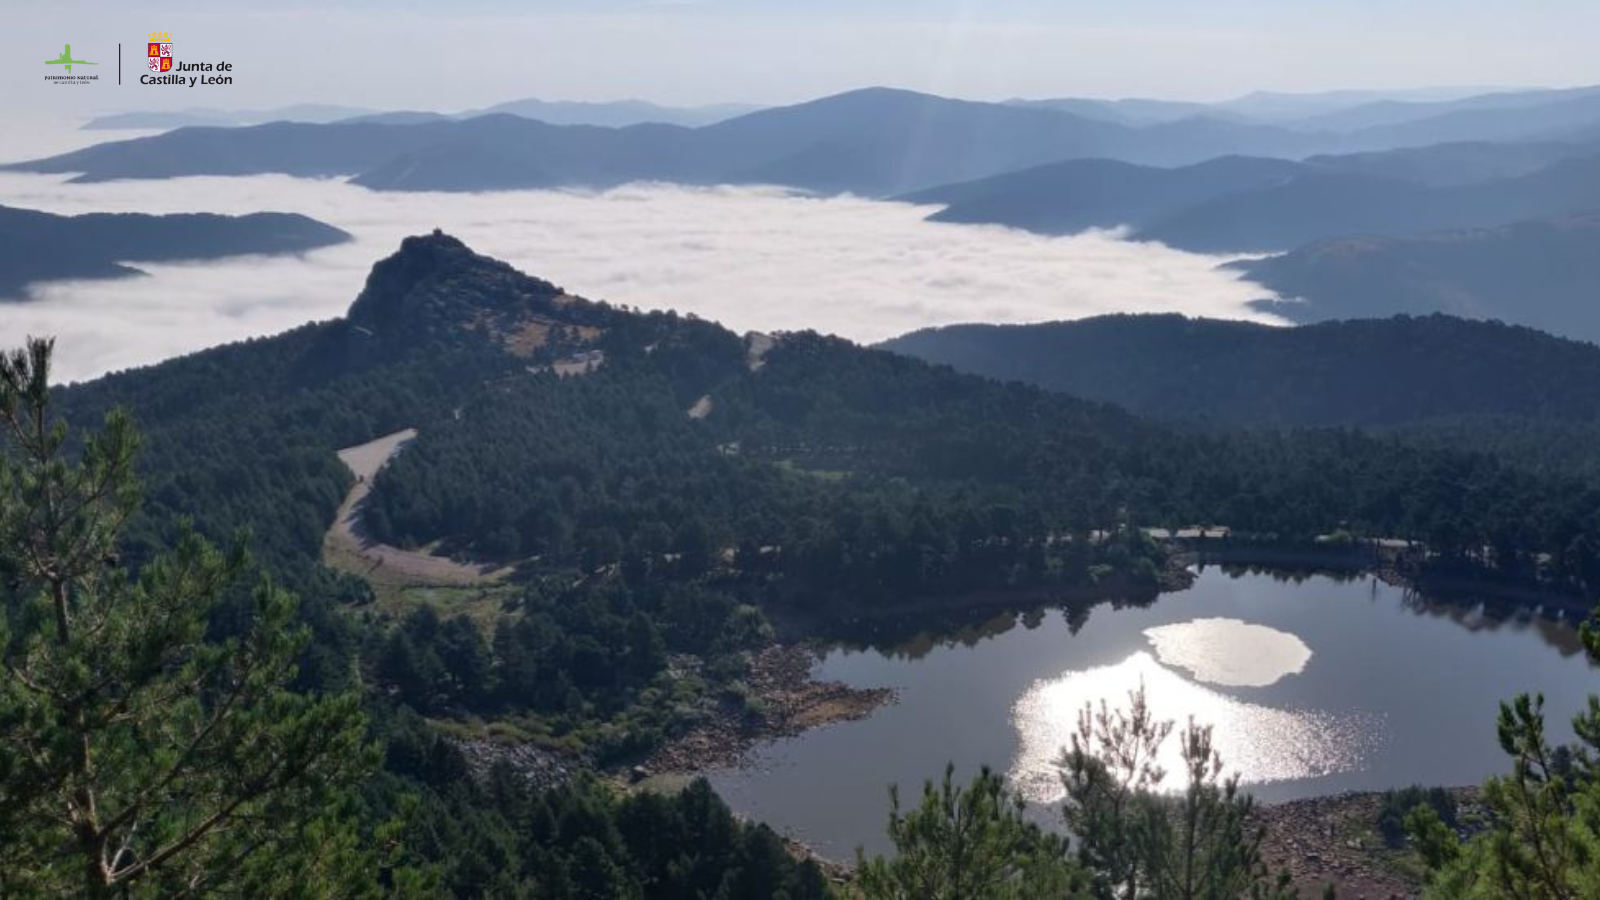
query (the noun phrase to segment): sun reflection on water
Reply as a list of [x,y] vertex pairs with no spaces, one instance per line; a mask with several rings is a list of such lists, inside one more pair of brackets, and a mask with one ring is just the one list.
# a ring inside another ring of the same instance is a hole
[[1311,649],[1296,635],[1266,626],[1228,618],[1205,618],[1149,628],[1144,632],[1162,663],[1188,671],[1198,681],[1216,685],[1265,687],[1303,670],[1313,655]]
[[[1016,703],[1012,717],[1020,736],[1020,750],[1008,779],[1032,803],[1055,803],[1063,795],[1056,762],[1076,729],[1080,710],[1088,703],[1097,708],[1102,698],[1114,708],[1128,706],[1128,694],[1143,683],[1150,709],[1157,718],[1174,720],[1179,729],[1191,715],[1197,723],[1213,725],[1213,742],[1227,772],[1237,772],[1246,784],[1322,776],[1355,769],[1381,733],[1369,717],[1312,711],[1277,709],[1239,700],[1191,682],[1161,665],[1149,652],[1136,652],[1120,663],[1036,681]],[[1168,773],[1161,787],[1172,791],[1185,786],[1175,733],[1161,748],[1161,763]]]

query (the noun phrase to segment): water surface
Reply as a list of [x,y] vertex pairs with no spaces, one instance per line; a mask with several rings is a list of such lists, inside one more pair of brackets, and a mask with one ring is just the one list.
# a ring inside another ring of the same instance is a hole
[[[925,635],[891,648],[834,650],[818,665],[817,676],[865,687],[894,686],[900,700],[863,721],[837,724],[758,748],[749,766],[711,773],[712,782],[734,808],[804,840],[826,855],[847,859],[858,845],[881,852],[891,782],[914,801],[924,778],[938,776],[950,761],[963,779],[985,764],[1006,774],[1048,818],[1061,792],[1053,762],[1072,734],[1084,703],[1125,705],[1127,692],[1143,684],[1151,706],[1163,718],[1214,725],[1216,747],[1254,795],[1267,801],[1412,784],[1472,784],[1507,768],[1495,738],[1496,703],[1518,691],[1544,690],[1553,737],[1570,738],[1570,717],[1599,684],[1571,627],[1526,611],[1509,612],[1464,601],[1434,602],[1374,580],[1229,572],[1213,567],[1202,572],[1192,588],[1162,595],[1148,606],[1101,603],[1088,611],[998,615],[956,636]],[[1176,738],[1169,738],[1167,768],[1175,773]]]

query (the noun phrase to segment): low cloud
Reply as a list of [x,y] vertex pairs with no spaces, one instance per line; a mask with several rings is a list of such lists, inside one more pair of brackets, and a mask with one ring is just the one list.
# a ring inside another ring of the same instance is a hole
[[0,303],[0,318],[8,345],[28,333],[58,335],[61,379],[80,379],[343,314],[375,261],[393,252],[402,237],[440,227],[486,253],[583,296],[634,306],[691,312],[738,330],[814,329],[869,343],[924,326],[965,322],[1027,322],[1076,318],[1110,312],[1167,312],[1273,322],[1245,304],[1270,293],[1218,265],[1224,260],[1125,240],[1110,231],[1053,239],[1002,228],[924,222],[930,208],[847,197],[815,198],[772,189],[633,185],[598,193],[527,191],[474,194],[377,193],[335,181],[267,176],[71,185],[59,177],[0,173],[0,203],[61,213],[104,211],[242,213],[267,210],[303,213],[350,231],[355,242],[288,258],[243,257],[201,264],[135,264],[150,276],[116,281],[62,282],[36,287],[29,303]]

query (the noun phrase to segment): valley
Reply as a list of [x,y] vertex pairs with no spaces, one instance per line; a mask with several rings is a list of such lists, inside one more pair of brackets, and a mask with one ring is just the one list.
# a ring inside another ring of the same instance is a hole
[[[1574,6],[1291,7],[996,3],[461,5],[379,10],[328,0],[325,10],[196,8],[114,37],[125,11],[74,17],[58,59],[18,55],[12,138],[0,154],[0,769],[0,897],[545,898],[556,900],[1290,900],[1314,897],[1565,900],[1600,896],[1600,293],[1600,71],[1586,42],[1600,16]],[[61,8],[18,9],[19,29],[58,35]],[[145,86],[215,88],[205,107]]]

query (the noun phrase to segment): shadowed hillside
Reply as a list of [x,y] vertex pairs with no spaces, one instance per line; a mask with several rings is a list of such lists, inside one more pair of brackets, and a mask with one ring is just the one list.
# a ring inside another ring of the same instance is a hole
[[1503,320],[1582,340],[1600,341],[1600,212],[1581,215],[1521,222],[1495,228],[1429,233],[1403,237],[1358,237],[1321,241],[1277,257],[1236,264],[1287,301],[1259,301],[1259,308],[1298,322],[1387,315],[1395,313],[1423,314],[1435,312],[1474,318]]
[[95,213],[70,216],[0,206],[0,300],[16,298],[31,283],[63,279],[106,278],[141,274],[127,262],[213,259],[230,255],[297,253],[350,240],[350,235],[339,229],[298,214],[258,213],[241,216],[206,214],[174,214],[164,215]]
[[1251,425],[1385,425],[1456,416],[1515,416],[1570,421],[1600,421],[1600,347],[1555,337],[1530,329],[1439,315],[1336,322],[1293,328],[1169,315],[1115,315],[1077,321],[1014,326],[960,325],[916,331],[878,346],[995,379],[1023,381],[1070,394],[1110,402],[1149,416]]

